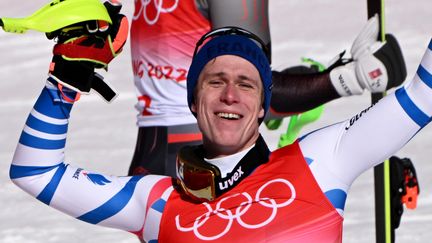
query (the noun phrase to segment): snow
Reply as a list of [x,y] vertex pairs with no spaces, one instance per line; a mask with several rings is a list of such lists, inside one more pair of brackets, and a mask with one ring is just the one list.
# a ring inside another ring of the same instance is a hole
[[[0,32],[0,115],[0,242],[8,243],[15,242],[138,242],[135,236],[129,233],[84,223],[63,214],[35,200],[12,184],[8,175],[10,161],[26,118],[44,83],[51,56],[52,41],[47,40],[43,34],[31,31],[23,35]],[[135,98],[128,44],[123,53],[111,63],[109,72],[103,74],[121,93],[112,104],[106,104],[96,93],[83,98],[74,108],[67,148],[67,160],[85,168],[111,174],[122,175],[126,173],[133,152],[136,136],[134,103]],[[270,20],[273,46],[274,68],[279,69],[288,65],[296,65],[304,55],[325,63],[343,50],[349,50],[351,43],[365,22],[366,15],[366,1],[320,0],[303,1],[297,0],[270,0]],[[398,153],[398,157],[409,157],[415,163],[421,187],[421,193],[416,211],[406,210],[396,235],[397,242],[424,242],[432,238],[432,167],[429,157],[432,150],[432,126],[424,129]],[[431,0],[404,1],[400,0],[387,0],[386,5],[386,30],[396,35],[402,48],[408,67],[408,80],[412,77],[431,37],[432,23],[430,19]],[[347,200],[344,225],[344,242],[374,242],[373,175],[371,170],[358,178],[352,187]],[[336,100],[327,104],[320,120],[305,128],[304,132],[347,118],[369,105],[369,92],[363,95]],[[14,2],[0,0],[0,17],[20,17],[28,15],[48,1],[38,0]],[[262,127],[262,131],[271,148],[275,148],[279,136],[286,128],[287,120],[278,131],[268,131]],[[133,1],[123,1],[125,15],[132,16]]]

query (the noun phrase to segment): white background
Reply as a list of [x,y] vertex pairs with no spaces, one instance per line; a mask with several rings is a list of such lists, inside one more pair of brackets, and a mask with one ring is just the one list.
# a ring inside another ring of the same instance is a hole
[[[0,32],[0,242],[139,242],[134,235],[128,233],[84,223],[56,211],[32,198],[11,183],[8,174],[10,162],[26,117],[45,82],[46,75],[51,56],[52,41],[47,40],[43,34],[31,31],[24,35]],[[109,73],[102,73],[119,91],[121,95],[109,106],[95,94],[84,97],[74,108],[67,147],[67,160],[85,168],[116,175],[125,175],[134,149],[136,135],[134,103],[135,99],[129,50],[128,43],[123,53],[111,63]],[[354,0],[270,0],[270,15],[274,65],[276,69],[298,64],[301,57],[312,57],[319,61],[326,63],[342,50],[349,49],[352,42],[366,21],[366,1]],[[397,155],[401,157],[410,157],[415,164],[421,186],[418,208],[414,211],[405,210],[400,227],[397,231],[397,242],[428,242],[432,237],[432,160],[431,127],[427,127],[402,150]],[[386,5],[386,30],[396,35],[401,45],[408,67],[408,80],[413,76],[430,39],[432,30],[431,10],[432,4],[429,0],[387,0]],[[354,184],[348,196],[344,225],[344,242],[374,242],[373,178],[371,169],[360,177]],[[361,96],[345,98],[330,102],[325,107],[325,112],[319,121],[305,128],[303,132],[348,118],[369,105],[370,99],[368,93]],[[49,1],[43,0],[25,0],[12,1],[0,0],[0,17],[21,17],[26,16]],[[286,130],[287,120],[281,130],[270,132],[263,127],[262,132],[271,147],[275,148],[279,135]],[[125,15],[131,16],[133,11],[133,1],[123,1]]]

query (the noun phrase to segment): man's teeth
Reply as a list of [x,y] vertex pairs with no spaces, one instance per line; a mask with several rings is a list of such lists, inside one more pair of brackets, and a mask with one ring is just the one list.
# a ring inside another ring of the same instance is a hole
[[240,115],[239,114],[227,113],[218,113],[217,115],[222,118],[231,119],[240,119]]

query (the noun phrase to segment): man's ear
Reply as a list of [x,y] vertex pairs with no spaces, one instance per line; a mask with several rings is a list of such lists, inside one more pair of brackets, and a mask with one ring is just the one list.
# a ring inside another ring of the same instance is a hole
[[191,110],[193,113],[197,113],[197,110],[196,105],[194,100],[193,103],[191,105]]
[[262,105],[258,115],[258,118],[263,118],[265,113],[264,111],[264,107],[263,109]]

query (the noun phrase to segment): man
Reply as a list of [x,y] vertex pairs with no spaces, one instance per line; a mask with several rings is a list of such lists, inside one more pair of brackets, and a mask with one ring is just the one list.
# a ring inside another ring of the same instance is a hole
[[[175,176],[175,161],[177,150],[186,145],[198,145],[202,138],[194,117],[190,114],[186,100],[186,78],[195,44],[201,36],[210,30],[226,26],[238,26],[257,34],[270,49],[271,43],[267,0],[247,0],[243,1],[221,0],[198,0],[142,1],[136,0],[131,29],[131,53],[137,98],[136,108],[138,112],[137,117],[138,134],[134,153],[128,174],[133,175],[148,173]],[[405,64],[396,41],[389,37],[384,45],[372,41],[362,48],[370,50],[366,52],[352,53],[353,62],[337,61],[327,72],[304,75],[294,75],[287,69],[279,71],[273,69],[274,92],[280,92],[272,102],[272,107],[266,119],[284,117],[290,114],[306,111],[327,102],[340,97],[360,94],[366,89],[376,93],[400,85],[406,77]],[[386,69],[389,76],[372,79],[362,72],[362,68],[366,63],[376,69]],[[391,56],[394,62],[390,63],[383,61],[386,56]],[[359,39],[364,40],[364,37],[360,35]],[[381,82],[376,84],[377,79]]]
[[249,32],[236,28],[225,28],[207,34],[203,45],[197,47],[188,75],[188,105],[194,115],[203,134],[203,146],[184,147],[178,154],[178,179],[155,175],[124,177],[109,176],[91,172],[64,163],[64,149],[71,108],[77,93],[66,88],[60,89],[56,80],[50,77],[26,123],[11,165],[10,176],[14,183],[43,202],[83,221],[124,230],[134,233],[147,242],[155,240],[162,242],[200,242],[205,241],[220,242],[235,241],[266,242],[341,242],[343,213],[346,197],[351,184],[359,175],[402,147],[432,119],[432,41],[412,82],[386,97],[376,104],[362,111],[352,119],[315,131],[299,139],[296,143],[270,153],[259,132],[258,128],[270,106],[272,93],[272,79],[269,61],[260,40]]

